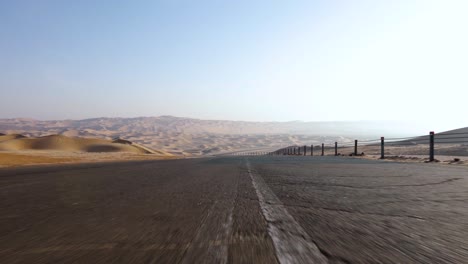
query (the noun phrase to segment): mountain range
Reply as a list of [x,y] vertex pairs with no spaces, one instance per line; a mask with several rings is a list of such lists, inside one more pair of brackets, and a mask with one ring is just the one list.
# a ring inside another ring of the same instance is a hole
[[370,121],[356,122],[303,122],[299,121],[283,122],[251,122],[241,121],[207,120],[168,116],[160,116],[158,117],[115,118],[98,118],[78,120],[56,120],[44,121],[24,118],[0,119],[0,133],[9,134],[20,134],[30,137],[38,137],[52,135],[61,135],[71,137],[81,137],[111,139],[119,138],[131,141],[157,150],[164,151],[177,155],[193,156],[241,151],[246,150],[272,150],[282,146],[293,145],[328,143],[336,141],[343,142],[350,142],[356,138],[362,139],[377,138],[383,135],[392,136],[406,135],[395,129],[388,129],[392,127],[392,122],[374,122]]

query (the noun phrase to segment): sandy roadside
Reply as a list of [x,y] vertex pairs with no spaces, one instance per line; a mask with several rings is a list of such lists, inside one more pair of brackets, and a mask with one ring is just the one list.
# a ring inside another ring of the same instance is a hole
[[35,151],[29,150],[27,151],[0,151],[0,168],[7,167],[15,167],[35,165],[64,164],[89,163],[99,162],[120,161],[155,160],[164,160],[185,158],[182,156],[168,156],[149,154],[139,154],[122,152],[110,153],[86,153],[76,152],[54,151]]

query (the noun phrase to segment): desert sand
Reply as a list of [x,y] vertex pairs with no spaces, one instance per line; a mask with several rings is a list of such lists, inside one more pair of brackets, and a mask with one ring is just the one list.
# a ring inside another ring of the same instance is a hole
[[[385,145],[385,157],[384,161],[413,162],[425,163],[429,162],[429,147],[425,144],[419,144],[415,145]],[[468,166],[468,145],[458,144],[435,144],[435,163],[450,165],[463,165]],[[361,158],[377,160],[381,158],[381,152],[380,145],[358,145],[358,157]],[[354,156],[354,146],[349,146],[345,147],[338,147],[338,156]],[[325,145],[324,156],[335,156],[335,147],[329,144]],[[317,145],[314,148],[314,156],[321,156],[321,146]],[[310,149],[308,146],[306,156],[310,156]],[[303,149],[301,146],[301,155],[296,156],[303,156]],[[300,146],[289,146],[296,149]],[[280,155],[284,155],[281,151]]]
[[[40,137],[50,135],[60,135],[70,137],[95,138],[108,140],[118,137],[146,147],[179,156],[191,157],[236,152],[255,149],[272,150],[288,145],[300,144],[304,142],[319,143],[325,140],[327,142],[352,140],[340,136],[339,133],[352,136],[351,125],[347,123],[336,124],[332,123],[302,122],[248,122],[238,121],[204,120],[166,116],[158,117],[120,118],[99,118],[80,120],[41,121],[30,119],[0,119],[0,132],[7,134],[20,134],[30,137]],[[356,134],[362,134],[358,130]],[[329,135],[325,137],[321,135]]]
[[0,136],[0,151],[11,151],[34,150],[56,150],[67,151],[90,152],[127,152],[143,154],[151,153],[150,151],[137,146],[133,146],[131,142],[125,143],[117,141],[111,141],[103,139],[84,138],[74,137],[69,137],[61,135],[54,135],[32,138],[23,137],[20,135],[6,135],[4,136]]
[[34,138],[25,136],[18,134],[8,134],[4,135],[0,135],[0,167],[11,166],[59,163],[96,162],[122,160],[137,160],[158,159],[177,158],[174,155],[163,151],[157,151],[130,141],[121,139],[110,140],[91,138],[69,137],[62,135],[53,135]]
[[[136,153],[150,149],[162,156],[194,157],[256,151],[263,152],[273,151],[288,146],[318,145],[322,143],[331,145],[338,141],[340,145],[352,144],[355,139],[363,140],[380,138],[380,136],[392,137],[394,136],[382,130],[382,126],[377,126],[373,123],[359,122],[249,122],[239,121],[205,120],[167,116],[154,117],[122,118],[97,118],[81,120],[66,120],[42,121],[31,119],[0,119],[0,133],[7,134],[11,137],[22,135],[35,138],[54,135],[50,141],[59,141],[60,137],[79,138],[88,143],[72,142],[52,148],[56,150],[93,152],[100,151],[128,151]],[[413,145],[408,141],[409,148],[395,148],[391,155],[425,155],[424,146]],[[447,148],[438,144],[436,148],[446,148],[438,154],[456,156],[468,155],[467,147],[459,144],[458,146],[451,146]],[[0,141],[0,149],[11,151],[21,147],[16,143]],[[120,138],[132,142],[132,146],[137,148],[130,148],[123,140],[120,145],[108,143],[115,138]],[[41,149],[42,143],[23,140],[21,144],[28,145],[34,145],[34,149]],[[465,132],[468,140],[468,128],[451,131],[461,134]],[[436,143],[448,140],[436,138]],[[49,142],[44,145],[53,146],[54,142]],[[425,139],[428,137],[422,136],[418,139]]]

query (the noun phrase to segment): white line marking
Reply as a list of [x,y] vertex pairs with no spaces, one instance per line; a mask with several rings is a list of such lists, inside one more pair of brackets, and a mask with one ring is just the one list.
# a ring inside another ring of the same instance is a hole
[[249,161],[247,159],[246,165],[254,187],[256,191],[263,214],[268,223],[268,230],[274,244],[279,262],[283,264],[302,263],[328,263],[328,259],[324,256],[303,229],[288,212],[281,202],[266,184],[261,176],[253,172]]

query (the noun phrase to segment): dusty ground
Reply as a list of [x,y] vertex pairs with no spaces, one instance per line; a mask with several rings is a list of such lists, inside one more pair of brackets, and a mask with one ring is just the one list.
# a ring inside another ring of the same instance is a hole
[[179,157],[170,157],[151,154],[118,153],[85,153],[79,152],[57,151],[0,151],[0,167],[22,166],[41,165],[53,164],[82,163],[107,162],[112,161],[144,160],[156,160],[175,159]]
[[[429,148],[425,145],[416,145],[412,146],[385,146],[385,161],[412,162],[417,162],[421,163],[428,162],[429,158]],[[468,166],[468,155],[466,155],[468,148],[468,146],[462,146],[459,144],[443,144],[435,146],[435,159],[442,164],[457,165],[464,165]],[[364,153],[365,155],[359,157],[367,159],[373,159],[375,160],[380,159],[381,155],[380,151],[380,146],[359,146],[358,147],[358,154]],[[349,156],[354,152],[354,147],[341,147],[337,149],[340,155]],[[326,156],[333,156],[335,152],[334,147],[326,146],[324,154]],[[317,146],[314,150],[314,155],[319,156],[321,155],[321,148]],[[308,148],[306,155],[310,156],[310,148]]]
[[[404,136],[396,129],[404,126],[392,126],[392,122],[299,122],[248,122],[238,121],[204,120],[166,116],[158,117],[120,118],[97,118],[82,120],[65,120],[43,121],[28,119],[0,119],[0,133],[10,134],[19,133],[29,137],[35,137],[56,134],[72,137],[81,137],[107,139],[118,137],[160,151],[168,152],[180,156],[200,156],[239,152],[243,150],[262,149],[268,148],[272,151],[286,146],[320,144],[324,143],[328,145],[338,142],[342,144],[354,143],[354,139],[378,139],[382,134],[388,138],[399,136]],[[468,157],[468,146],[460,148],[453,148],[445,151],[444,155],[461,155],[452,152],[462,153]],[[465,142],[468,143],[468,127],[449,132],[465,133],[466,138]],[[418,134],[411,133],[411,126],[405,126],[405,136]],[[436,136],[437,143],[443,141],[444,134],[439,132]],[[464,142],[459,137],[457,141]]]
[[262,156],[258,157],[230,157],[160,161],[150,161],[0,169],[0,259],[7,263],[293,263],[466,263],[468,259],[467,203],[468,197],[468,168],[461,166],[442,166],[438,164],[387,162],[346,157],[320,157]]
[[80,160],[76,158],[65,158],[51,157],[40,155],[32,155],[13,153],[0,153],[0,167],[17,166],[27,165],[44,164],[67,163],[75,162],[79,162]]
[[109,139],[117,137],[160,151],[168,152],[180,156],[199,156],[242,151],[263,148],[276,149],[282,146],[297,144],[301,142],[322,142],[322,140],[344,140],[336,131],[341,131],[340,127],[349,125],[337,123],[338,124],[306,122],[247,122],[237,121],[203,120],[165,116],[159,117],[123,118],[98,118],[83,120],[42,121],[26,119],[0,119],[0,133],[10,134],[19,133],[29,137],[36,137],[57,134],[72,137],[79,137]]

